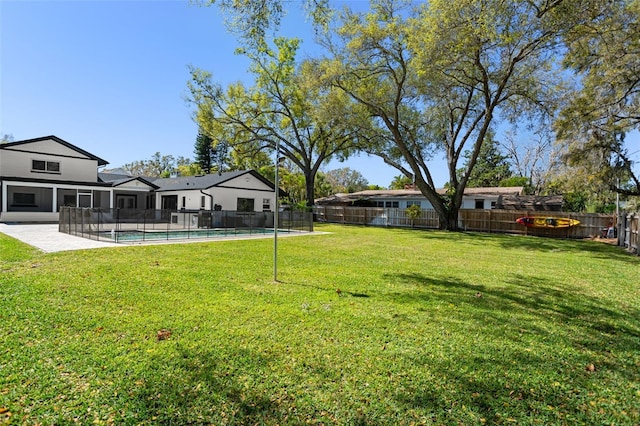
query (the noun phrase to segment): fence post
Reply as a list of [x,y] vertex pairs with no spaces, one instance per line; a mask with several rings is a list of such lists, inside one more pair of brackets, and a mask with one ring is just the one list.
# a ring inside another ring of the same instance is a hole
[[490,225],[493,225],[492,219],[492,215],[490,214],[494,211],[493,210],[489,210],[489,233],[491,233],[493,228],[494,227]]

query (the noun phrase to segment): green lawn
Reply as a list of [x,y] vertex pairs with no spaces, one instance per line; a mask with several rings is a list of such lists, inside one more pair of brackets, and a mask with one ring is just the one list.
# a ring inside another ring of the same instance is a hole
[[15,424],[301,424],[608,424],[631,425],[640,423],[640,260],[615,247],[595,242],[553,240],[527,237],[321,225],[316,228],[332,234],[279,239],[279,284],[272,281],[273,244],[272,239],[132,247],[42,254],[0,234],[0,422]]

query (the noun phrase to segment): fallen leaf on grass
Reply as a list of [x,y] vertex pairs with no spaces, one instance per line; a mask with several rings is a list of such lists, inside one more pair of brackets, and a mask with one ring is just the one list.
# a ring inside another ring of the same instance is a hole
[[586,371],[591,372],[595,372],[596,369],[594,364],[592,363],[590,364],[588,364],[585,368]]
[[157,332],[157,340],[159,341],[168,339],[171,335],[171,331],[167,329],[162,329]]

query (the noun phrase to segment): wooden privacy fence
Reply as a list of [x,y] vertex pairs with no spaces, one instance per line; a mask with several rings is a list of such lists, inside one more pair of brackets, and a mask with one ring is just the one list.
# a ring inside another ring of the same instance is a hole
[[[364,225],[382,226],[391,227],[411,227],[412,223],[406,214],[406,209],[392,208],[376,208],[332,206],[314,206],[314,212],[317,221],[333,223]],[[414,220],[414,227],[438,229],[439,220],[435,211],[423,209],[420,217]]]
[[[575,219],[580,221],[580,225],[568,228],[551,229],[537,228],[528,228],[515,222],[517,218],[525,216],[542,216],[544,212],[509,210],[497,210],[463,209],[459,211],[459,225],[460,229],[471,231],[534,235],[561,238],[583,238],[601,236],[604,229],[613,225],[613,214],[603,214],[556,212],[546,215],[555,217]],[[314,206],[314,212],[317,220],[322,222],[363,225],[395,227],[409,227],[438,229],[439,221],[436,211],[423,209],[419,218],[412,222],[406,214],[406,209],[394,208],[376,208],[329,206]]]
[[[461,229],[472,231],[519,234],[564,238],[585,238],[601,236],[604,230],[613,225],[614,221],[614,216],[610,214],[559,212],[550,212],[528,211],[506,210],[466,210],[460,210],[460,225]],[[538,228],[526,227],[516,223],[516,219],[527,216],[549,216],[560,218],[574,219],[580,221],[580,225],[566,228]]]
[[640,214],[636,213],[632,214],[619,216],[618,229],[618,239],[619,245],[624,246],[628,250],[637,254],[640,255],[639,246],[640,218]]

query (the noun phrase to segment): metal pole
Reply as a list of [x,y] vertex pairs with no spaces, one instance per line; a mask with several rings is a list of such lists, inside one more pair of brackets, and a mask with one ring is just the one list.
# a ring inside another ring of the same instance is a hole
[[[620,202],[619,195],[620,195],[618,189],[616,192],[616,221],[618,220],[619,214],[619,206]],[[621,188],[620,187],[620,181],[618,177],[617,182],[617,189]]]
[[279,140],[277,140],[276,145],[275,173],[275,201],[274,224],[274,243],[273,278],[274,282],[278,282],[277,273],[277,239],[278,235],[279,215]]

